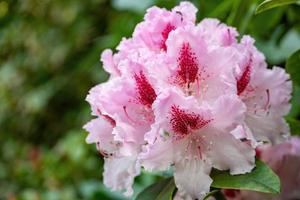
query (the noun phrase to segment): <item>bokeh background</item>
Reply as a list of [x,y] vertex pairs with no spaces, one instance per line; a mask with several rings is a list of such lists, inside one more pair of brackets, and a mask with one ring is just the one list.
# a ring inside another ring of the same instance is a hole
[[[102,160],[95,147],[85,143],[86,132],[82,128],[83,124],[91,119],[89,106],[84,99],[91,87],[106,80],[108,76],[103,70],[99,61],[99,54],[106,48],[113,48],[118,44],[122,37],[130,37],[136,24],[141,21],[147,7],[154,5],[170,8],[176,5],[180,1],[172,0],[22,0],[0,0],[0,200],[59,200],[94,199],[109,200],[126,199],[118,193],[112,192],[102,185]],[[260,0],[197,0],[193,1],[199,10],[198,21],[206,17],[215,17],[228,24],[237,27],[241,34],[250,34],[255,38],[257,47],[264,53],[270,65],[278,65],[284,67],[286,59],[295,51],[300,48],[300,5],[292,5],[276,8],[258,15],[254,15],[254,11]],[[300,89],[294,85],[293,106],[288,119],[299,120],[300,106]],[[160,177],[157,175],[144,174],[138,178],[135,185],[136,193]]]

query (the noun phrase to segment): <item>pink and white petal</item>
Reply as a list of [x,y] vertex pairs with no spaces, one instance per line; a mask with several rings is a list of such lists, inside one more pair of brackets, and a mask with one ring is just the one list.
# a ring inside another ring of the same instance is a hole
[[94,108],[94,112],[99,114],[99,110],[103,114],[108,115],[114,118],[117,118],[125,122],[130,121],[124,110],[123,106],[127,106],[128,103],[136,97],[136,89],[133,80],[125,77],[117,77],[112,79],[107,82],[95,87],[91,89],[90,93],[87,98],[89,102],[93,103],[92,108]]
[[207,50],[205,42],[203,41],[201,37],[199,37],[199,31],[196,27],[192,26],[184,26],[186,27],[182,27],[178,28],[170,33],[168,38],[166,42],[167,48],[167,55],[175,61],[177,61],[178,56],[183,44],[188,43],[193,52],[198,59],[201,58],[203,54],[205,54]]
[[292,85],[289,75],[286,73],[284,69],[277,67],[273,67],[272,70],[268,69],[263,69],[257,70],[257,73],[253,75],[253,85],[257,87],[258,89],[263,91],[268,90],[269,94],[269,98],[270,111],[276,115],[282,116],[286,115],[289,111],[290,110],[290,106],[289,101],[291,97]]
[[100,115],[99,111],[101,107],[100,103],[99,105],[98,97],[102,90],[103,86],[103,84],[99,84],[95,86],[90,89],[89,93],[86,98],[86,101],[90,104],[92,112],[92,115],[96,116]]
[[149,144],[143,147],[144,148],[142,153],[140,154],[139,159],[141,163],[141,164],[145,169],[151,171],[156,170],[163,171],[161,170],[166,170],[170,167],[173,162],[174,159],[173,144],[171,139],[164,139],[161,137],[156,140],[154,144]]
[[[115,77],[117,78],[111,79],[107,82],[100,84],[97,85],[90,89],[89,93],[86,98],[86,99],[90,104],[92,108],[92,114],[97,116],[103,114],[107,115],[112,116],[116,113],[124,113],[119,111],[123,110],[121,105],[122,105],[129,100],[129,95],[131,95],[130,91],[127,91],[128,90],[132,87],[132,83],[123,78],[119,77]],[[123,88],[128,88],[125,92]]]
[[142,43],[149,49],[152,51],[160,52],[162,49],[165,50],[165,41],[167,38],[169,33],[177,27],[181,27],[184,23],[181,19],[181,15],[175,12],[172,12],[165,9],[154,6],[147,10],[147,13],[145,14],[144,21],[138,24],[135,29],[133,34],[133,38],[134,38]]
[[234,129],[237,125],[242,124],[245,118],[246,108],[246,107],[242,101],[236,95],[232,95],[228,94],[230,95],[224,95],[220,97],[216,100],[214,107],[213,105],[214,125],[215,127],[221,130],[225,130],[230,131]]
[[103,177],[103,180],[105,185],[113,190],[119,190],[123,191],[125,190],[124,194],[127,196],[132,196],[133,192],[132,186],[134,181],[135,176],[139,175],[140,173],[140,167],[138,163],[136,161],[136,157],[121,157],[119,158],[113,157],[109,158],[105,158]]
[[98,143],[100,144],[100,148],[106,151],[110,152],[114,151],[116,147],[113,142],[114,141],[112,131],[113,131],[113,127],[111,123],[103,117],[99,116],[101,117],[92,120],[86,124],[85,124],[83,128],[89,132],[88,136],[86,138],[86,142],[90,144],[91,143]]
[[198,26],[201,30],[203,33],[203,37],[210,47],[217,48],[221,46],[225,46],[234,45],[237,43],[236,37],[239,35],[235,28],[227,26],[226,24],[222,24],[219,20],[211,18],[206,18],[201,21],[198,25]]
[[141,150],[141,145],[145,144],[144,143],[144,138],[143,140],[144,133],[137,126],[137,128],[125,123],[119,122],[119,125],[118,125],[114,128],[112,133],[114,136],[114,141],[118,142],[118,153],[123,156],[134,156],[138,154]]
[[272,112],[277,114],[280,115],[287,115],[290,110],[291,106],[289,102],[291,98],[292,87],[292,83],[289,76],[285,71],[284,69],[278,67],[274,67],[272,68],[273,80],[272,78],[273,84],[273,88],[275,89],[270,90],[270,102],[272,109],[271,107]]
[[148,130],[146,130],[142,127],[138,126],[134,126],[132,125],[117,119],[117,124],[113,131],[114,139],[114,140],[122,142],[131,142],[137,144],[142,144],[144,141],[144,133]]
[[247,54],[251,56],[251,63],[254,69],[262,68],[266,69],[267,67],[267,63],[266,63],[264,54],[259,51],[254,45],[255,41],[252,37],[248,35],[244,35],[242,38],[238,48],[239,50],[240,51]]
[[179,6],[174,7],[172,10],[172,12],[177,12],[181,13],[184,22],[190,22],[195,23],[196,19],[196,14],[198,10],[193,4],[187,1],[186,1],[179,3]]
[[211,166],[207,163],[206,163],[199,159],[193,159],[189,160],[182,160],[179,162],[175,163],[174,176],[176,187],[177,185],[179,195],[184,199],[191,200],[197,199],[201,199],[209,192],[211,183],[212,183],[212,180],[209,175],[211,170]]
[[245,140],[245,139],[250,143],[253,148],[255,148],[262,143],[258,142],[257,142],[253,134],[249,128],[246,124],[242,124],[244,125],[238,125],[235,129],[230,132],[236,139],[241,140]]
[[208,53],[204,54],[200,60],[201,64],[200,65],[204,67],[200,72],[200,79],[203,79],[203,81],[200,80],[200,87],[204,90],[200,92],[200,96],[202,96],[202,99],[207,101],[212,102],[217,99],[221,95],[236,94],[236,81],[233,72],[233,67],[237,64],[235,59],[236,55],[235,50],[227,48],[219,48],[213,50]]
[[284,119],[284,118],[276,116],[270,114],[266,116],[253,115],[247,114],[245,121],[247,125],[251,130],[253,134],[257,141],[264,141],[269,142],[272,144],[276,144],[280,143],[286,139],[289,136],[290,132],[289,126]]
[[[205,139],[210,146],[209,151],[208,149],[207,154],[214,168],[221,170],[230,170],[230,174],[234,175],[237,174],[242,174],[250,172],[255,166],[255,151],[253,147],[249,144],[236,139],[230,134],[225,132],[218,131],[218,130],[209,129],[201,134],[205,135]],[[215,139],[219,137],[221,139]]]
[[113,76],[117,76],[121,74],[120,73],[114,60],[114,58],[112,50],[108,49],[107,49],[103,51],[101,55],[101,59],[100,59],[103,64],[103,68],[109,73]]
[[144,140],[149,144],[153,144],[157,138],[163,135],[164,135],[164,130],[160,127],[162,126],[162,122],[156,122],[152,124],[151,127],[150,131],[146,132],[144,136]]

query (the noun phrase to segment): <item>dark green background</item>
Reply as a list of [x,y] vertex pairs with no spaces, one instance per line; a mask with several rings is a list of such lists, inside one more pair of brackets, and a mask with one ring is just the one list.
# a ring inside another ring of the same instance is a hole
[[[101,181],[102,167],[102,161],[94,146],[85,144],[86,133],[81,127],[91,118],[89,105],[84,100],[89,89],[96,84],[106,80],[108,76],[102,69],[99,60],[100,54],[104,48],[114,48],[119,42],[123,36],[130,36],[136,24],[141,21],[146,8],[153,4],[169,8],[175,5],[180,1],[162,0],[46,0],[0,0],[0,199],[49,200],[61,199],[65,200],[88,199],[125,199],[118,193],[112,193],[104,187]],[[258,48],[265,53],[268,63],[284,66],[287,58],[300,47],[300,5],[292,5],[276,8],[258,15],[254,15],[255,7],[262,1],[250,0],[199,0],[193,1],[199,10],[198,21],[205,17],[215,17],[238,28],[241,34],[250,34],[256,39]],[[157,179],[158,175],[144,174],[136,180],[135,189],[139,191]],[[300,88],[295,86],[293,105],[289,118],[299,119],[300,101]]]

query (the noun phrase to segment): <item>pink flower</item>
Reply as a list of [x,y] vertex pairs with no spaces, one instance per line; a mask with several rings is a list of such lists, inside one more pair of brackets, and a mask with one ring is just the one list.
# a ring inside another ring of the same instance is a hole
[[[234,76],[236,80],[236,92],[247,106],[247,112],[245,124],[251,130],[258,141],[266,141],[274,143],[277,143],[284,140],[283,136],[287,136],[289,133],[289,128],[283,117],[289,112],[290,106],[289,102],[291,95],[292,86],[287,73],[282,68],[274,67],[268,70],[264,55],[255,48],[254,41],[250,36],[243,36],[240,43],[237,43],[236,37],[238,34],[234,28],[221,23],[215,19],[205,19],[198,24],[199,29],[203,32],[203,39],[208,45],[209,49],[218,49],[221,47],[228,47],[235,53],[238,64],[234,66]],[[229,64],[225,66],[231,67]]]
[[283,117],[289,112],[290,106],[289,101],[291,97],[291,89],[292,91],[291,81],[289,81],[289,75],[282,68],[274,67],[271,69],[267,69],[264,57],[254,46],[254,40],[248,36],[244,36],[241,41],[238,48],[241,53],[239,66],[236,70],[237,89],[237,93],[246,105],[247,107],[247,112],[246,123],[253,133],[257,140],[262,141],[269,141],[275,144],[283,140],[282,136],[289,134],[289,128]]
[[145,45],[151,50],[158,51],[166,51],[167,47],[165,43],[168,37],[171,32],[179,27],[182,27],[186,25],[194,25],[196,18],[196,14],[197,10],[194,5],[188,2],[181,2],[180,5],[174,8],[170,11],[156,7],[149,8],[144,18],[144,21],[138,24],[133,34],[133,38],[134,38],[141,42]]
[[104,176],[104,184],[115,190],[122,190],[127,195],[131,195],[134,178],[140,173],[141,166],[148,170],[165,170],[174,165],[174,176],[180,198],[201,198],[208,192],[212,181],[209,175],[212,167],[222,170],[230,170],[230,174],[243,174],[251,171],[254,166],[254,150],[261,141],[267,140],[275,144],[282,140],[282,134],[290,132],[283,118],[289,110],[289,103],[291,88],[289,77],[281,68],[268,69],[263,55],[255,48],[253,39],[245,35],[239,43],[236,38],[238,34],[235,28],[227,26],[214,19],[206,19],[195,25],[197,9],[190,2],[182,2],[170,11],[156,7],[148,9],[143,21],[137,25],[131,38],[123,38],[116,49],[116,53],[109,49],[104,51],[101,56],[103,67],[110,75],[109,80],[92,88],[86,99],[91,104],[92,113],[96,118],[87,123],[84,127],[89,133],[86,140],[89,143],[96,143],[98,151],[105,157]]
[[156,135],[155,139],[147,141],[150,144],[145,147],[145,152],[141,154],[142,165],[148,170],[165,170],[174,164],[174,176],[180,195],[187,198],[200,199],[208,192],[212,181],[209,175],[212,167],[222,170],[229,169],[231,174],[241,174],[250,172],[254,165],[254,151],[250,144],[246,142],[242,142],[234,137],[231,133],[237,126],[243,122],[244,114],[246,110],[242,102],[235,95],[223,96],[219,97],[211,106],[205,103],[201,103],[193,96],[185,96],[181,90],[170,89],[159,95],[153,105],[155,116],[155,122],[152,126],[151,131],[146,135]]
[[229,49],[221,47],[213,50],[209,50],[208,44],[202,39],[203,33],[201,30],[194,26],[187,26],[182,28],[177,29],[171,33],[166,43],[168,48],[165,59],[167,67],[169,66],[171,77],[169,77],[170,83],[171,84],[181,88],[187,95],[193,95],[200,99],[209,102],[216,99],[219,96],[225,94],[234,94],[236,85],[233,74],[233,69],[225,66],[236,66],[235,53]]
[[269,145],[265,145],[259,148],[258,152],[261,159],[267,163],[274,171],[279,177],[281,181],[281,193],[278,195],[273,195],[255,192],[234,190],[228,190],[224,191],[227,200],[259,200],[263,199],[276,200],[285,200],[300,199],[300,139],[295,137],[291,138],[285,142],[274,146]]
[[[113,189],[114,190],[121,190],[126,189],[126,195],[131,195],[133,191],[132,186],[134,179],[134,177],[140,173],[139,165],[135,161],[137,157],[133,155],[129,156],[122,156],[118,149],[122,143],[114,139],[114,135],[112,133],[115,123],[113,119],[104,115],[92,120],[83,127],[90,133],[86,139],[87,143],[96,143],[99,151],[104,158],[105,162],[104,167],[104,184]],[[122,163],[122,165],[119,164]]]
[[[104,184],[115,190],[122,190],[126,189],[126,195],[131,195],[134,177],[140,173],[140,167],[137,161],[137,157],[141,150],[144,143],[144,134],[150,130],[150,125],[154,122],[154,117],[151,106],[157,95],[152,83],[138,63],[134,65],[137,67],[127,72],[126,76],[117,76],[105,83],[98,85],[91,89],[90,93],[87,97],[87,101],[91,104],[93,113],[98,117],[88,123],[83,127],[90,133],[86,139],[88,143],[96,143],[99,151],[105,158],[104,175]],[[130,63],[132,67],[134,64]]]

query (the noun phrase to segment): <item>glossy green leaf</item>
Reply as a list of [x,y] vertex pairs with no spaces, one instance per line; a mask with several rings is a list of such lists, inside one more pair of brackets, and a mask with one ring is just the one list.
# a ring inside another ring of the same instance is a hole
[[175,185],[174,180],[173,178],[169,178],[155,183],[151,185],[144,190],[140,193],[138,195],[136,199],[137,200],[171,200],[172,198],[173,193],[175,189]]
[[277,175],[265,164],[262,161],[258,160],[256,162],[256,167],[250,173],[239,175],[230,175],[228,171],[223,171],[213,170],[211,174],[213,181],[211,186],[215,188],[234,189],[250,190],[255,191],[269,193],[280,193],[280,181]]
[[300,48],[299,50],[292,54],[288,59],[286,64],[286,68],[291,77],[292,80],[294,84],[298,84],[296,85],[300,86]]
[[298,118],[296,117],[300,116],[300,86],[299,86],[295,84],[293,86],[292,98],[291,101],[290,100],[292,106],[288,115],[287,114],[287,118]]
[[262,12],[273,8],[282,6],[294,3],[296,3],[300,2],[299,0],[267,0],[263,2],[257,6],[256,10],[256,14],[260,13]]

